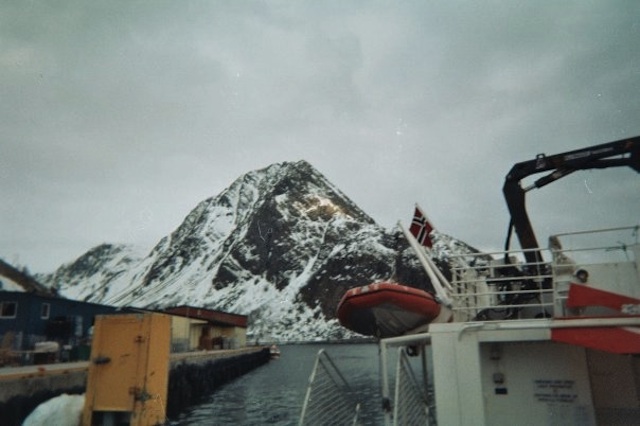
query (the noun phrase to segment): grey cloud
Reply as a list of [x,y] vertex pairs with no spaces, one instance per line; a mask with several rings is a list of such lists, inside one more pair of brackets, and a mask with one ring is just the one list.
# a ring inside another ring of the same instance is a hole
[[[505,173],[518,161],[640,134],[640,44],[640,6],[632,2],[483,1],[479,2],[235,2],[91,2],[67,0],[56,2],[4,2],[0,9],[0,138],[0,198],[0,257],[15,258],[37,270],[50,269],[103,241],[138,243],[149,246],[174,229],[198,201],[215,194],[244,172],[278,161],[307,159],[384,226],[394,226],[397,219],[408,221],[414,201],[420,203],[441,230],[488,249],[501,247],[508,219],[500,190]],[[587,172],[531,195],[532,216],[543,232],[559,225],[576,228],[604,223],[602,205],[618,205],[607,219],[637,224],[638,179],[632,172]],[[589,203],[591,212],[571,223],[556,211],[557,206]]]

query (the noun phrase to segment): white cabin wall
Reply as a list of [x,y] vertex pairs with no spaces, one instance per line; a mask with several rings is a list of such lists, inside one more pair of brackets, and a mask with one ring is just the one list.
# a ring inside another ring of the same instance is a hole
[[481,376],[478,337],[477,333],[459,333],[460,323],[450,324],[432,324],[430,329],[432,341],[433,367],[435,398],[438,425],[465,426],[480,426],[484,417],[484,403],[482,395]]
[[624,425],[637,424],[640,418],[640,358],[632,355],[620,355],[592,350],[588,350],[587,355],[594,402],[598,424],[607,425]]
[[[587,426],[607,423],[597,423],[589,377],[586,348],[550,342],[549,330],[537,328],[492,329],[491,325],[475,323],[452,323],[448,324],[432,324],[430,328],[435,399],[438,424],[455,426],[506,425],[574,425]],[[496,383],[501,376],[504,383]]]
[[[485,409],[486,415],[484,424],[489,425],[582,425],[596,425],[595,412],[593,407],[585,350],[579,347],[554,343],[549,341],[536,342],[498,342],[482,343],[480,350],[482,370],[482,387],[486,405]],[[503,383],[496,383],[493,378],[503,377]]]

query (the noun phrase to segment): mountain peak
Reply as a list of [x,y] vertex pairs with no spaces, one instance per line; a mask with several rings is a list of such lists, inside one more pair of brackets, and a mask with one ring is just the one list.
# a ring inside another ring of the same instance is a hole
[[335,308],[341,296],[349,288],[395,277],[401,282],[428,289],[429,283],[417,260],[399,234],[382,228],[306,160],[274,164],[243,174],[219,194],[202,201],[188,214],[177,229],[162,239],[145,258],[133,258],[122,246],[100,245],[72,264],[59,269],[51,279],[61,285],[61,292],[67,296],[107,304],[160,308],[172,305],[196,305],[250,316],[253,334],[270,333],[274,338],[293,339],[337,337],[347,332],[336,324]]

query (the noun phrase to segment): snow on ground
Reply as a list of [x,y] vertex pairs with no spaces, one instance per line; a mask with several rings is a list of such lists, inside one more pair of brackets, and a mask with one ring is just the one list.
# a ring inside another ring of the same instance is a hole
[[75,395],[63,394],[39,405],[23,422],[23,426],[79,426],[81,422],[81,418],[85,399],[85,395]]

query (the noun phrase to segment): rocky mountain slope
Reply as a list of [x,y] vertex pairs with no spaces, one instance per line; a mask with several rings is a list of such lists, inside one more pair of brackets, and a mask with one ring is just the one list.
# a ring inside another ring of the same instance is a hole
[[[161,240],[147,255],[126,246],[104,244],[96,247],[73,262],[62,266],[54,274],[40,278],[67,297],[105,304],[158,308],[184,304],[250,315],[250,332],[255,338],[293,340],[339,338],[350,334],[335,321],[335,310],[340,297],[351,287],[389,279],[429,290],[429,281],[401,233],[380,227],[345,195],[306,161],[280,163],[243,175],[221,193],[198,204],[175,231]],[[441,237],[439,245],[442,258],[455,240]]]

